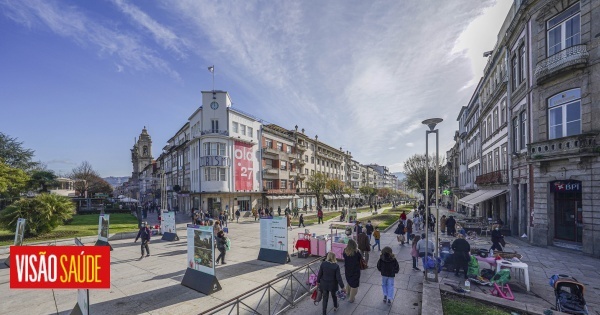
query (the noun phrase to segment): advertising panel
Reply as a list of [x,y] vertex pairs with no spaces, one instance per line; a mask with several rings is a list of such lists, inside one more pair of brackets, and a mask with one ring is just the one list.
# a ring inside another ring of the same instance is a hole
[[261,242],[260,244],[261,248],[288,252],[288,238],[287,221],[286,217],[269,217],[267,218],[261,218],[260,223],[260,230]]
[[100,215],[99,219],[98,236],[98,240],[106,242],[108,242],[109,228],[109,215],[107,214],[103,214],[105,215]]
[[163,212],[161,216],[161,233],[166,233],[164,232],[172,233],[176,233],[175,217],[175,213],[172,211],[168,211],[170,212]]
[[188,224],[187,227],[187,262],[189,268],[200,271],[207,274],[213,275],[215,274],[214,258],[213,227],[209,226],[200,226]]
[[25,225],[26,223],[26,219],[22,218],[19,218],[17,222],[16,230],[15,235],[14,246],[21,246],[23,242]]
[[252,191],[253,189],[254,178],[253,155],[253,145],[238,141],[235,141],[234,146],[234,167],[235,189],[244,191],[242,190]]

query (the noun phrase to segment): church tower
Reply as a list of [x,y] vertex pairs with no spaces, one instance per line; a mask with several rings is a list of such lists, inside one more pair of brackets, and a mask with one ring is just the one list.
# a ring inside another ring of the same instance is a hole
[[132,175],[132,179],[136,180],[139,178],[139,174],[144,168],[152,163],[152,141],[144,125],[144,127],[139,137],[131,150],[132,158],[133,170]]

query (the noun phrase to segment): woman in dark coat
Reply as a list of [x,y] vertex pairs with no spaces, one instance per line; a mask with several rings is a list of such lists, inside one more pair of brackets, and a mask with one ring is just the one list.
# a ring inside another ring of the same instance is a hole
[[346,287],[346,291],[349,295],[349,299],[348,302],[352,303],[355,301],[355,297],[357,293],[360,281],[360,261],[362,257],[360,253],[357,249],[357,244],[354,240],[350,239],[343,253],[345,269],[345,276],[347,283]]
[[489,249],[494,250],[503,251],[503,249],[500,243],[502,241],[503,237],[498,225],[494,225],[491,233],[492,247]]
[[326,257],[325,261],[321,263],[317,278],[317,281],[319,288],[322,292],[323,302],[323,315],[327,314],[328,297],[331,293],[334,305],[334,312],[339,307],[336,293],[339,287],[342,291],[344,288],[344,284],[341,276],[339,264],[338,266],[336,257],[333,252],[329,252]]

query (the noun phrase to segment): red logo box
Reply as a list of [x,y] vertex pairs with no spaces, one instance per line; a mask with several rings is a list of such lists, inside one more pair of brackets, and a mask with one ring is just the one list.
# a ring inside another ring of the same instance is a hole
[[110,248],[106,246],[10,246],[10,289],[110,289]]

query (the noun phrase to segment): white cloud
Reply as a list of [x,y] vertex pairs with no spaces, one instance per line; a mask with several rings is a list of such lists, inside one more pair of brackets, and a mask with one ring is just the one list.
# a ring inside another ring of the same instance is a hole
[[83,47],[92,46],[96,48],[101,56],[106,57],[114,56],[118,58],[123,67],[128,67],[138,70],[157,70],[179,79],[179,74],[171,68],[169,64],[154,51],[145,46],[137,36],[124,31],[105,26],[109,22],[99,23],[75,7],[56,2],[33,0],[14,1],[6,0],[1,4],[7,17],[30,28],[47,28],[58,35],[72,40]]
[[113,0],[113,2],[121,11],[129,16],[135,24],[151,34],[156,41],[166,49],[170,50],[181,58],[187,57],[186,49],[189,46],[186,40],[181,38],[166,26],[162,25],[136,6],[128,3],[124,0]]
[[414,147],[414,143],[410,142],[407,142],[405,145],[409,147]]

